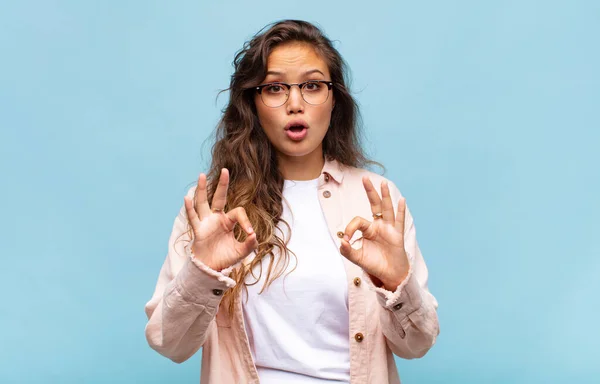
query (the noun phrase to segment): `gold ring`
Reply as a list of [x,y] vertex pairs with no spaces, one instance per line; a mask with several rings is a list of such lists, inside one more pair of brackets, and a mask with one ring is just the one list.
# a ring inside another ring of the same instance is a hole
[[214,208],[210,209],[214,212],[223,212],[223,209]]
[[384,216],[383,215],[380,211],[379,213],[373,213],[373,218],[376,219],[380,219]]

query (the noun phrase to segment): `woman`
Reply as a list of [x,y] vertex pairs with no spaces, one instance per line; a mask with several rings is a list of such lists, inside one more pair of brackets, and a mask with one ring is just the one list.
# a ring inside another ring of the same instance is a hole
[[151,347],[176,362],[183,362],[203,347],[201,383],[400,383],[392,353],[404,358],[420,358],[432,347],[438,334],[437,302],[427,289],[427,270],[416,240],[412,218],[397,187],[383,177],[360,168],[371,162],[365,158],[358,142],[357,107],[346,86],[344,61],[331,43],[314,25],[302,21],[288,20],[277,23],[252,38],[236,56],[230,87],[230,99],[218,127],[209,174],[199,176],[197,186],[189,190],[173,228],[167,255],[152,299],[146,305],[147,318],[146,335]]

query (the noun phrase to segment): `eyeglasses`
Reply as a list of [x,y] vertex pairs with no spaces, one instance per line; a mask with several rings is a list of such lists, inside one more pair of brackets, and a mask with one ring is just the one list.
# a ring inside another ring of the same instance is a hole
[[281,106],[287,102],[291,91],[291,87],[295,85],[299,87],[302,97],[308,104],[317,105],[325,103],[328,99],[330,91],[334,82],[322,80],[312,80],[301,83],[288,84],[281,82],[276,82],[259,85],[253,88],[260,94],[262,102],[268,107],[275,108]]

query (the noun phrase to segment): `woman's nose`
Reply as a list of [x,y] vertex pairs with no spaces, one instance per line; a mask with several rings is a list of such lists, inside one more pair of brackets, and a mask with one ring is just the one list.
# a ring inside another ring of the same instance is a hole
[[292,86],[289,91],[289,97],[287,103],[287,109],[288,113],[296,113],[303,112],[304,106],[304,100],[300,88],[297,86]]

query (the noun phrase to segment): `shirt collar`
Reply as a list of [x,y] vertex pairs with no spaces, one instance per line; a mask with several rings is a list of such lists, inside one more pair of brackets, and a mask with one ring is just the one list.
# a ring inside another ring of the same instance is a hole
[[341,183],[343,179],[344,175],[341,164],[339,163],[335,160],[325,160],[325,162],[322,170],[322,174],[329,174],[337,183]]

